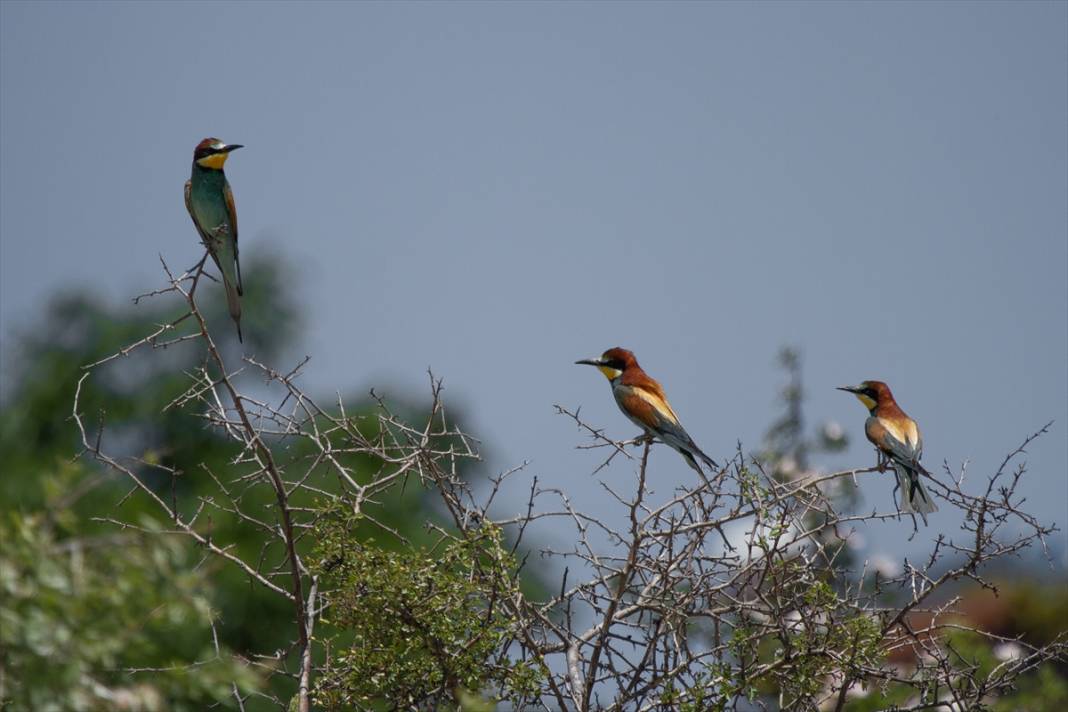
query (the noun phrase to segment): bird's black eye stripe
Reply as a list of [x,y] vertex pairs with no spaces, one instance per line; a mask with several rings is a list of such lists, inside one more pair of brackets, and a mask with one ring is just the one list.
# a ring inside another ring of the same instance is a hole
[[610,368],[621,371],[624,370],[624,365],[622,361],[618,359],[613,359],[605,362],[604,365]]
[[222,149],[218,149],[213,146],[209,146],[196,151],[195,159],[198,160],[214,155],[226,152]]

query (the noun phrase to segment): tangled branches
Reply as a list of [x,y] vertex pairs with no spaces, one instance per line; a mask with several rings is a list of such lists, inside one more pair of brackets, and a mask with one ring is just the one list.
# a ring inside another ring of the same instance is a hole
[[[581,447],[603,451],[615,478],[603,486],[610,506],[595,515],[574,507],[566,492],[530,482],[521,512],[502,516],[501,492],[527,475],[523,466],[472,484],[463,471],[478,458],[476,442],[448,422],[438,381],[431,377],[429,410],[418,426],[392,412],[386,400],[373,394],[373,411],[349,414],[342,399],[322,407],[297,384],[305,361],[284,374],[247,356],[239,371],[229,369],[194,299],[204,261],[155,294],[181,298],[186,312],[147,337],[86,368],[72,408],[86,454],[130,482],[130,495],[148,498],[169,523],[168,533],[186,538],[292,608],[292,643],[288,650],[250,653],[248,663],[290,681],[295,707],[436,709],[500,700],[515,709],[843,709],[858,694],[875,695],[895,709],[978,709],[1046,662],[1063,660],[1068,646],[1063,635],[1042,646],[1002,638],[955,617],[954,584],[967,580],[996,591],[986,573],[991,563],[1038,545],[1055,530],[1022,511],[1016,489],[1025,470],[1018,460],[1031,435],[975,492],[962,471],[945,471],[932,490],[959,522],[959,534],[937,536],[926,559],[888,574],[853,559],[845,542],[870,523],[900,519],[899,513],[853,513],[838,495],[844,484],[878,473],[876,468],[783,476],[771,465],[738,452],[727,466],[669,494],[653,491],[649,441],[616,442],[566,408],[556,407],[589,438]],[[142,457],[112,455],[104,448],[105,413],[93,424],[79,406],[83,384],[132,354],[195,345],[203,349],[203,363],[188,375],[188,387],[162,410],[192,411],[236,445],[229,471],[182,472]],[[437,503],[418,538],[391,523],[384,501],[408,487],[419,488]],[[525,588],[520,576],[531,567],[531,542],[542,527],[570,531],[568,548],[542,548],[535,583]],[[1014,653],[993,665],[981,665],[965,648],[976,640],[1013,645]],[[213,526],[222,518],[257,536],[255,551],[218,537]],[[174,483],[191,476],[211,478],[212,493],[182,502]],[[254,394],[237,386],[247,370],[262,383]],[[104,519],[124,528],[140,527],[111,513]],[[234,703],[242,710],[248,697],[233,686]],[[284,708],[291,704],[276,693],[259,692]]]

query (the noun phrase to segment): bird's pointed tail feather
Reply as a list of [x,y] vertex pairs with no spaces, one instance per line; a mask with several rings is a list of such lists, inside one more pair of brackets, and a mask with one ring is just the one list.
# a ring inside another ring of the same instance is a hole
[[718,463],[695,446],[694,449],[697,455],[710,467],[714,469],[718,469],[719,467]]
[[901,493],[900,504],[900,511],[908,513],[919,513],[926,523],[926,515],[939,510],[921,480],[919,472],[900,463],[894,461],[893,465],[896,472]]
[[657,434],[657,437],[684,456],[690,466],[697,470],[702,471],[697,462],[698,458],[714,470],[720,467],[713,459],[704,453],[683,430],[681,433],[662,432]]
[[679,451],[683,456],[688,465],[700,474],[704,474],[693,454],[688,451],[680,449]]
[[240,293],[236,285],[228,279],[223,278],[226,293],[229,312],[236,326],[239,342],[243,342],[243,338],[240,324],[241,312]]

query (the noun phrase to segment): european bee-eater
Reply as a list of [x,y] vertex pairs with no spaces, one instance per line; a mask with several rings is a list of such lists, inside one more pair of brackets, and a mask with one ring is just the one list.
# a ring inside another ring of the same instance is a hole
[[229,312],[237,327],[239,341],[243,341],[240,326],[241,309],[240,297],[243,293],[238,256],[238,231],[235,206],[231,189],[222,169],[231,151],[243,147],[237,144],[226,144],[215,138],[204,138],[195,148],[190,180],[185,183],[184,195],[187,209],[203,242],[220,271],[227,298]]
[[880,453],[888,458],[897,475],[899,486],[902,492],[900,510],[907,513],[916,512],[927,522],[926,514],[937,511],[937,507],[920,479],[921,474],[929,474],[919,462],[922,454],[922,437],[917,424],[900,409],[887,385],[879,381],[865,381],[857,386],[837,388],[854,394],[869,411],[870,415],[865,424],[865,432],[868,439]]
[[701,474],[698,458],[713,468],[718,468],[717,463],[701,451],[684,429],[668,401],[660,384],[644,372],[631,351],[617,347],[605,351],[600,358],[579,360],[574,363],[595,366],[608,378],[617,404],[623,413],[648,435],[660,440],[679,452],[690,466]]

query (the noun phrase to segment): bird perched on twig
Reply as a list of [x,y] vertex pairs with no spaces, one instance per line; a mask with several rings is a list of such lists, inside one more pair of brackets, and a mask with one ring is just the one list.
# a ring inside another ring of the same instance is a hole
[[579,360],[574,363],[596,366],[609,380],[615,400],[621,411],[650,437],[660,440],[680,453],[689,465],[698,472],[702,473],[698,458],[712,468],[718,468],[718,463],[701,451],[684,429],[668,401],[660,384],[643,371],[631,351],[617,347],[605,351],[600,358]]
[[243,293],[238,255],[238,232],[235,206],[232,191],[223,171],[223,167],[231,151],[243,147],[237,144],[226,144],[216,138],[205,138],[195,147],[191,178],[185,184],[184,194],[186,206],[203,243],[220,271],[227,298],[229,312],[236,325],[239,341],[243,341],[240,327],[241,307],[240,298]]
[[880,381],[865,381],[857,386],[838,387],[838,390],[853,393],[870,412],[870,416],[865,423],[865,432],[868,440],[874,444],[880,454],[880,468],[884,456],[888,458],[897,475],[898,485],[901,489],[900,510],[907,513],[919,513],[926,525],[926,514],[937,511],[937,507],[920,479],[921,474],[932,476],[920,463],[923,445],[920,431],[916,423],[903,412],[896,402],[888,386]]

